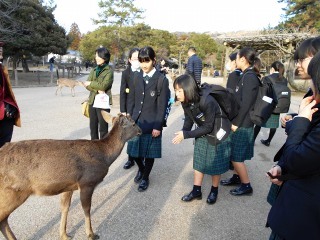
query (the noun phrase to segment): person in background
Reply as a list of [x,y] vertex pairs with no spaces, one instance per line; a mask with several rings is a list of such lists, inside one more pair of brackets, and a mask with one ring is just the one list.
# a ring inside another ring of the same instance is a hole
[[[207,204],[213,204],[216,202],[218,194],[218,187],[221,175],[222,174],[228,171],[229,167],[231,150],[230,137],[229,137],[218,144],[214,145],[207,140],[206,135],[212,133],[215,129],[219,129],[214,125],[219,123],[215,121],[217,115],[220,115],[220,108],[216,100],[209,94],[204,101],[204,106],[202,111],[199,106],[200,100],[203,96],[193,78],[189,75],[185,74],[176,78],[173,84],[177,101],[181,102],[185,114],[184,123],[182,130],[176,133],[172,141],[173,144],[179,144],[182,140],[190,138],[195,138],[194,153],[194,160],[193,164],[194,172],[194,183],[192,191],[188,194],[182,197],[182,201],[188,202],[197,199],[202,199],[202,194],[201,187],[205,173],[206,174],[210,175],[212,180],[212,184],[210,192],[207,198]],[[198,128],[192,130],[193,124],[197,124]],[[225,129],[230,132],[231,123],[229,121],[228,129]],[[213,136],[213,142],[216,142]],[[199,115],[203,116],[199,119]]]
[[241,70],[237,68],[236,64],[236,60],[237,52],[236,52],[229,55],[229,60],[226,65],[226,69],[229,73],[230,72],[228,76],[226,87],[231,89],[235,89],[241,77]]
[[[309,63],[315,54],[320,51],[320,36],[312,38],[309,38],[305,40],[299,45],[294,54],[294,58],[296,66],[297,71],[300,78],[301,79],[309,80],[310,78],[307,71]],[[290,113],[292,114],[287,114],[280,118],[281,123],[282,127],[285,127],[287,122],[293,119],[293,117],[297,115],[296,113]],[[312,91],[310,88],[309,90],[304,97],[310,96],[312,95]]]
[[162,57],[157,65],[156,63],[156,69],[161,73],[165,75],[168,74],[169,68],[165,66],[166,63],[164,59]]
[[[261,127],[270,128],[269,137],[265,140],[261,139],[261,143],[265,145],[265,146],[269,146],[271,141],[274,136],[279,125],[280,114],[277,114],[273,113],[267,121],[266,123],[265,123],[261,126],[256,125],[254,128],[254,140],[255,140],[261,129]],[[277,85],[283,85],[287,86],[288,82],[286,78],[283,76],[285,71],[284,66],[281,62],[277,61],[276,61],[271,64],[270,75],[267,76],[271,81],[275,89],[276,89]]]
[[230,190],[230,194],[235,195],[240,195],[251,194],[253,191],[244,161],[249,160],[253,157],[253,128],[254,124],[251,120],[249,113],[253,106],[256,100],[260,84],[260,80],[257,75],[254,65],[257,60],[256,53],[254,49],[247,47],[240,49],[237,55],[236,62],[237,68],[241,69],[242,73],[241,78],[235,88],[235,95],[240,105],[239,113],[232,121],[231,146],[231,160],[235,172],[231,178],[219,181],[221,185],[233,185],[241,183],[240,187]]
[[[132,93],[128,102],[128,111],[134,120],[142,130],[142,135],[136,137],[128,141],[127,152],[129,156],[133,157],[138,166],[139,169],[134,179],[134,183],[139,183],[138,190],[140,192],[146,191],[149,186],[149,176],[153,167],[155,158],[161,158],[162,154],[162,134],[164,118],[168,104],[168,96],[170,92],[168,79],[155,69],[156,57],[155,51],[151,47],[147,46],[140,49],[138,57],[142,71],[134,76],[134,87],[131,89]],[[160,79],[163,79],[162,87],[161,91],[158,92],[157,86]],[[145,164],[142,163],[144,159]]]
[[201,84],[202,66],[202,60],[197,56],[195,47],[189,47],[188,52],[188,57],[189,57],[186,68],[186,73],[187,73],[193,77],[199,87]]
[[7,68],[3,64],[3,47],[4,43],[0,41],[0,148],[7,142],[11,142],[14,126],[21,127],[20,111],[16,100],[13,92]]
[[[128,113],[128,100],[129,98],[132,93],[131,89],[135,86],[133,81],[135,72],[140,72],[140,63],[138,59],[139,48],[133,48],[129,51],[128,60],[128,65],[126,69],[122,72],[121,82],[120,89],[120,111],[123,115]],[[128,159],[123,168],[126,169],[130,169],[135,163],[132,157],[128,156]]]
[[320,196],[319,190],[320,182],[320,163],[319,159],[320,151],[320,114],[319,110],[320,106],[320,52],[317,52],[308,65],[308,75],[312,78],[311,88],[313,94],[303,99],[300,105],[298,115],[286,125],[287,139],[280,156],[278,163],[268,171],[270,181],[274,184],[282,186],[268,215],[267,225],[272,229],[270,240],[281,240],[320,239],[320,206],[319,208]]
[[55,59],[57,57],[54,56],[49,59],[50,68],[50,72],[53,72],[54,65]]
[[[110,52],[104,47],[100,46],[95,52],[95,58],[97,66],[91,70],[87,82],[86,80],[83,84],[90,93],[88,102],[89,104],[90,133],[92,140],[97,139],[101,139],[107,136],[108,130],[108,125],[103,118],[101,112],[102,109],[93,107],[96,95],[99,94],[106,93],[109,98],[109,104],[112,105],[112,99],[111,90],[113,82],[113,71],[109,65],[110,57]],[[110,106],[107,106],[105,110],[110,113]]]

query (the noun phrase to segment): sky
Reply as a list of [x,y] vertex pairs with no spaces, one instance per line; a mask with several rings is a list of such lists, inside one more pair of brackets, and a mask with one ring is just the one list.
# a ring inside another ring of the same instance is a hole
[[[152,28],[157,29],[166,30],[170,32],[195,32],[199,33],[210,32],[230,32],[246,30],[261,30],[269,26],[273,27],[283,20],[282,17],[284,4],[277,3],[277,0],[191,0],[157,0],[135,0],[134,5],[139,8],[145,10],[143,22]],[[97,19],[100,11],[98,5],[99,0],[55,0],[57,7],[54,13],[57,22],[69,32],[72,23],[77,23],[82,34],[96,29],[100,26],[92,24],[92,18]]]

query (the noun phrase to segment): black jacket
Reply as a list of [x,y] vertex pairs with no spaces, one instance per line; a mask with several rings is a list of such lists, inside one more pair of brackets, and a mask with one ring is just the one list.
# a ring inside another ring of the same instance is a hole
[[236,87],[241,77],[241,70],[237,69],[236,70],[230,73],[228,77],[226,87],[232,89],[235,93]]
[[134,75],[134,86],[132,89],[130,97],[128,100],[128,111],[131,115],[133,120],[137,122],[142,130],[143,133],[152,133],[152,130],[155,129],[161,131],[163,127],[163,123],[166,110],[168,105],[169,85],[168,79],[164,77],[162,89],[158,97],[157,83],[162,74],[160,72],[156,71],[153,76],[149,79],[149,83],[145,84],[143,77],[143,73],[142,71],[139,73]]
[[260,81],[257,75],[252,68],[248,68],[243,72],[235,90],[235,95],[240,105],[240,107],[238,115],[232,121],[233,125],[240,127],[251,127],[254,125],[250,117],[250,111],[251,111],[253,107],[257,97],[258,91],[260,85]]
[[122,73],[121,79],[120,92],[120,112],[124,112],[127,113],[128,111],[128,98],[129,100],[131,93],[132,95],[132,88],[134,87],[133,76],[134,78],[134,73],[132,70],[130,64]]
[[[278,197],[272,207],[268,216],[268,224],[272,230],[284,239],[293,240],[307,239],[314,240],[320,239],[320,147],[320,112],[316,112],[311,123],[307,118],[298,117],[291,121],[291,124],[286,126],[288,137],[283,149],[281,157],[278,163],[281,168],[284,177],[290,175],[289,180],[285,181]],[[318,109],[320,106],[318,103]]]

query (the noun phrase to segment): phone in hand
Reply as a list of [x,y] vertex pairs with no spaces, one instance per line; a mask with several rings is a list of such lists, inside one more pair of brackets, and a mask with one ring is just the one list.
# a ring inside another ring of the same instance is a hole
[[269,172],[267,172],[268,176],[272,179],[278,178],[276,177],[278,176],[274,176]]

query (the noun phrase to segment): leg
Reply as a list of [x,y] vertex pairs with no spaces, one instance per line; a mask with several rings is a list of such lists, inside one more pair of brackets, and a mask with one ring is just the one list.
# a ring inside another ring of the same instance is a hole
[[67,192],[65,192],[61,194],[61,199],[60,203],[61,213],[60,232],[60,239],[66,240],[71,239],[67,234],[66,232],[67,218],[68,213],[70,205],[73,192],[71,191]]
[[96,110],[97,109],[92,107],[94,106],[89,104],[89,112],[90,118],[89,116],[90,126],[90,130],[91,140],[99,139],[98,132],[98,119]]
[[8,223],[8,218],[12,212],[26,201],[26,200],[30,195],[29,193],[21,191],[22,192],[16,192],[16,191],[0,189],[0,229],[5,238],[11,240],[15,240],[16,238],[10,227]]
[[71,93],[73,97],[75,96],[75,92],[74,87],[71,87]]
[[200,200],[202,199],[202,196],[201,187],[204,176],[204,174],[196,170],[194,170],[194,184],[193,189],[190,193],[183,196],[181,200],[187,202],[191,201],[195,199]]
[[80,198],[83,210],[84,210],[85,218],[86,235],[87,235],[90,240],[98,239],[99,237],[93,233],[92,227],[91,224],[91,217],[90,213],[91,209],[91,204],[92,196],[94,189],[95,186],[91,186],[93,187],[88,187],[80,188]]
[[271,128],[269,133],[269,137],[268,137],[267,141],[270,143],[276,132],[277,128]]
[[136,183],[139,183],[142,179],[145,168],[145,167],[143,163],[143,158],[134,158],[132,157],[133,160],[137,163],[138,167],[138,171],[134,179],[135,184]]
[[144,174],[143,172],[142,180],[139,185],[138,190],[140,192],[147,190],[147,189],[149,185],[149,176],[153,167],[154,163],[154,158],[146,158],[145,161]]
[[125,164],[123,168],[126,169],[130,169],[133,165],[134,167],[134,159],[130,156],[128,154],[128,160]]
[[[102,139],[106,137],[108,133],[108,124],[103,118],[101,112],[102,110],[101,109],[97,109],[97,114],[99,125],[100,139]],[[110,109],[105,109],[107,110],[103,110],[109,112],[110,114]]]
[[13,131],[14,125],[14,119],[3,119],[5,120],[0,120],[0,149],[6,142],[10,142],[12,138]]
[[255,141],[257,136],[259,133],[261,129],[261,127],[256,125],[255,124],[254,131],[254,141]]
[[214,204],[216,202],[218,193],[218,185],[220,181],[221,175],[212,175],[212,185],[211,190],[208,196],[207,201],[208,204]]

